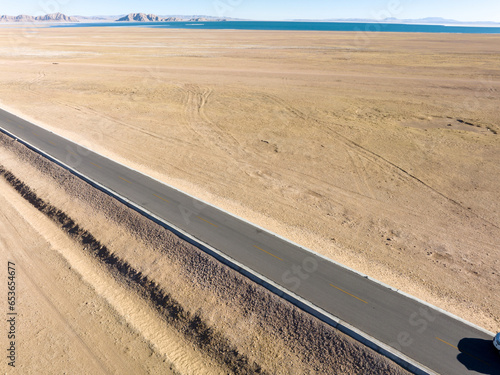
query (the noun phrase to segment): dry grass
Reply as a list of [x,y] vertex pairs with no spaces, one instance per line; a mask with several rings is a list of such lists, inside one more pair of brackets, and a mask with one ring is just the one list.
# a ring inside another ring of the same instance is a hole
[[498,330],[500,300],[491,297],[500,295],[499,206],[500,145],[498,141],[500,85],[500,37],[483,35],[372,34],[366,41],[351,33],[230,32],[110,28],[106,29],[42,29],[32,38],[22,38],[12,29],[0,29],[0,48],[5,52],[0,60],[0,102],[75,140],[259,224],[338,261],[457,314],[490,330]]

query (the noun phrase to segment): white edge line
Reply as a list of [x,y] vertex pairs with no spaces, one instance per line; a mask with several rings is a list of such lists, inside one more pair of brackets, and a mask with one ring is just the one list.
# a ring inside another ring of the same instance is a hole
[[[258,225],[205,201],[189,194],[177,188],[133,168],[99,153],[86,147],[82,146],[70,139],[60,135],[8,111],[0,106],[0,109],[10,114],[42,129],[48,132],[56,135],[81,148],[89,151],[133,171],[153,180],[204,204],[255,227],[269,234],[289,243],[325,260],[354,273],[358,275],[415,301],[463,323],[488,335],[495,336],[495,334],[483,328],[456,315],[400,290],[371,277],[314,251],[292,241],[266,229]],[[19,138],[7,131],[13,138]],[[38,149],[30,144],[31,147]],[[44,151],[39,150],[45,155]],[[53,160],[55,158],[49,155]],[[72,170],[74,169],[68,166]]]
[[[69,166],[6,130],[1,128],[13,138],[21,141],[49,159],[57,160],[62,166],[98,186],[102,189],[121,199],[137,209],[146,213],[152,217],[181,233],[185,236],[214,252],[240,268],[246,271],[285,293],[335,322],[342,325],[356,333],[362,337],[367,338],[379,347],[419,368],[425,369],[426,373],[435,374],[433,372],[417,362],[408,358],[405,355],[344,322],[332,315],[299,296],[283,288],[277,284],[247,267],[241,264],[207,244],[199,240],[173,225],[151,213],[125,198],[82,174],[72,167]],[[479,326],[431,304],[362,273],[292,241],[249,221],[203,200],[193,196],[177,188],[133,168],[99,153],[86,147],[82,146],[70,139],[55,133],[47,129],[8,111],[0,107],[4,111],[11,115],[38,127],[63,139],[93,153],[153,180],[204,204],[255,227],[267,233],[293,245],[301,249],[369,280],[439,312],[482,332],[491,336],[495,336],[495,334]],[[338,328],[335,324],[334,327]]]
[[[151,212],[92,179],[33,145],[2,128],[2,130],[16,140],[27,145],[41,155],[50,160],[54,161],[81,178],[100,188],[103,192],[107,192],[135,209],[136,211],[145,213],[151,217],[196,243],[227,261],[224,263],[239,272],[243,269],[247,274],[255,276],[250,280],[257,281],[261,285],[304,311],[309,313],[317,318],[330,325],[352,338],[382,355],[390,359],[404,368],[418,375],[438,375],[437,373],[386,344],[354,327],[292,292],[284,288],[278,284],[248,267],[233,259],[229,256],[214,248]],[[236,215],[230,215],[239,219]],[[150,177],[142,173],[145,177]],[[71,140],[64,138],[73,143]],[[246,223],[253,225],[251,222]]]

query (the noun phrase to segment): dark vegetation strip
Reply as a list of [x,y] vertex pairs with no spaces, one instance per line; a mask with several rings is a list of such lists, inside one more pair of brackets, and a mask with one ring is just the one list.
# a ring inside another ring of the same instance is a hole
[[233,374],[266,374],[257,363],[250,363],[248,357],[242,354],[225,338],[202,320],[198,313],[192,314],[186,310],[173,298],[146,275],[136,270],[126,261],[117,257],[106,246],[102,244],[89,232],[81,227],[77,223],[61,210],[53,206],[37,196],[29,187],[10,172],[0,165],[0,175],[26,200],[38,210],[44,214],[54,222],[74,240],[97,259],[108,267],[111,272],[119,277],[128,286],[136,290],[173,326],[201,349],[212,357],[217,359],[226,366]]

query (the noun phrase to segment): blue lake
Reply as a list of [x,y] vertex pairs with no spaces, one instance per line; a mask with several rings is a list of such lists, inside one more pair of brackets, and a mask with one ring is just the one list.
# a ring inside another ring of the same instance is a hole
[[210,21],[208,22],[144,22],[136,23],[132,22],[90,23],[80,23],[51,26],[54,27],[140,27],[182,29],[237,30],[273,30],[296,31],[322,31],[379,32],[401,32],[424,33],[455,33],[478,34],[500,34],[500,27],[456,26],[432,25],[418,25],[386,23],[357,23],[335,22],[285,22],[263,21]]

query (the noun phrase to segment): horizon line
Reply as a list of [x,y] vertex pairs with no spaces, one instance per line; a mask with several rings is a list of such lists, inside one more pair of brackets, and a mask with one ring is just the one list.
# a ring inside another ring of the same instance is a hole
[[441,17],[435,17],[431,16],[422,18],[398,18],[390,17],[383,19],[350,17],[348,18],[298,18],[276,19],[266,19],[219,16],[200,14],[183,15],[177,14],[163,14],[140,12],[134,12],[118,14],[83,15],[79,14],[70,15],[60,12],[56,12],[52,13],[47,13],[40,15],[21,14],[15,15],[0,14],[0,17],[13,17],[26,16],[35,18],[50,15],[61,14],[70,17],[90,18],[99,17],[121,17],[133,14],[139,14],[152,15],[162,17],[188,17],[207,17],[217,19],[228,19],[238,21],[278,22],[371,22],[375,23],[394,22],[400,21],[403,22],[416,22],[416,21],[436,23],[441,22],[445,23],[450,22],[468,24],[478,24],[482,23],[487,24],[500,24],[500,20],[496,21],[491,20],[485,21],[466,21],[454,19],[449,19]]

